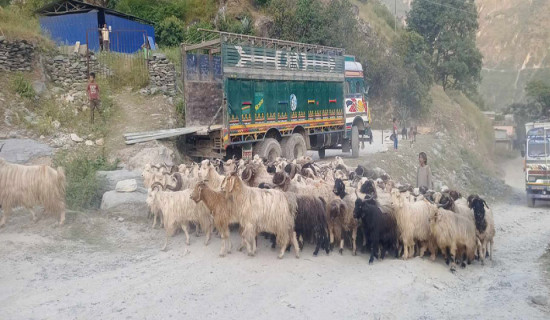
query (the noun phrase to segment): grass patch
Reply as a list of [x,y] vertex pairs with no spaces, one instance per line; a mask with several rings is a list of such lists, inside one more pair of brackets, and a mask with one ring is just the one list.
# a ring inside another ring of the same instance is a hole
[[40,26],[37,17],[14,5],[11,5],[6,7],[0,7],[0,29],[4,35],[9,40],[26,40],[43,47],[53,48],[53,44],[51,40],[44,36],[41,32]]
[[[128,86],[139,89],[146,87],[149,83],[149,75],[146,61],[142,52],[139,52],[135,54],[125,54],[114,52],[106,52],[104,51],[96,54],[96,57],[101,64],[105,65],[108,69],[109,76],[106,76],[108,83],[111,88],[117,89]],[[97,75],[101,77],[102,73]]]
[[181,71],[181,48],[179,47],[161,47],[155,52],[161,53],[166,55],[167,59],[175,65],[177,73],[180,69]]
[[107,124],[116,112],[116,106],[111,96],[111,91],[107,80],[103,79],[98,79],[98,83],[100,87],[101,110],[102,110],[101,116],[96,113],[94,125],[90,124],[90,110],[82,111],[77,111],[77,106],[73,104],[57,100],[53,98],[34,101],[31,106],[32,111],[36,114],[36,120],[26,124],[31,129],[42,135],[48,136],[53,134],[58,130],[55,125],[57,121],[60,127],[68,129],[82,137],[92,134],[95,137],[103,137],[107,136]]
[[393,16],[386,6],[378,1],[351,0],[350,2],[358,7],[359,11],[358,16],[365,22],[370,24],[375,32],[377,34],[390,43],[395,38],[397,34],[394,30],[394,20]]
[[29,80],[28,80],[24,77],[22,73],[17,73],[11,82],[12,86],[12,90],[16,93],[25,98],[30,99],[34,98],[36,94]]
[[105,158],[104,150],[98,151],[82,148],[69,151],[61,151],[56,154],[53,161],[55,167],[60,166],[64,168],[67,181],[66,196],[67,206],[71,209],[84,209],[96,206],[100,203],[102,195],[98,192],[99,186],[99,182],[96,176],[96,172],[102,170],[115,170],[119,161],[110,164]]

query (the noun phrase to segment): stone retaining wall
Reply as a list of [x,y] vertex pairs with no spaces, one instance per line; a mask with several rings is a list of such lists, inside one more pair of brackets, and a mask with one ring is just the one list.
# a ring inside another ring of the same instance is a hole
[[31,69],[34,53],[34,45],[24,40],[20,40],[8,41],[4,37],[0,36],[0,70],[9,71],[30,71]]

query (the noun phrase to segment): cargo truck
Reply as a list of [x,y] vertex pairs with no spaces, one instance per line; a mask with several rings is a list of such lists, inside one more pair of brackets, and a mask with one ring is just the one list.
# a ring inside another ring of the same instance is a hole
[[340,149],[344,152],[351,152],[353,157],[358,157],[360,146],[372,140],[370,112],[367,99],[362,65],[352,56],[345,55],[344,49],[222,32],[201,30],[211,36],[199,43],[182,45],[182,65],[186,128],[182,132],[181,145],[187,155],[197,158],[248,158],[255,155],[272,160],[280,156],[291,159],[305,155],[306,150],[316,150],[320,158],[324,158],[326,149]]
[[526,124],[526,142],[522,154],[524,157],[524,164],[527,206],[534,207],[536,200],[550,200],[550,122],[531,122]]

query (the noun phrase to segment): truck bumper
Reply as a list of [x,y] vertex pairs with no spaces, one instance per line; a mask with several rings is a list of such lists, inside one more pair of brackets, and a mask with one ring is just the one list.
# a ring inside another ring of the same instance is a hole
[[537,199],[550,200],[550,186],[527,186],[526,190],[527,194],[527,197],[531,199]]

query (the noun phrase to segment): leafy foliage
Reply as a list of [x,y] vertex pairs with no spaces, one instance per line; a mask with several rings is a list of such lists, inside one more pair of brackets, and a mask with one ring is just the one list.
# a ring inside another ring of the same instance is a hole
[[182,43],[185,37],[185,27],[183,22],[174,16],[169,16],[156,26],[157,40],[160,45],[169,46],[177,46]]
[[117,166],[117,162],[109,163],[103,154],[93,154],[91,151],[81,150],[77,152],[62,151],[57,153],[54,159],[54,167],[61,166],[65,171],[67,184],[66,193],[66,199],[68,207],[74,209],[81,209],[90,208],[100,203],[102,195],[98,193],[99,182],[96,176],[96,172],[102,170],[115,170]]
[[432,58],[432,65],[434,72],[435,80],[442,85],[444,89],[450,88],[467,92],[476,91],[481,78],[480,74],[482,66],[482,56],[475,43],[478,26],[476,6],[473,0],[436,0],[439,5],[435,4],[433,0],[417,0],[412,3],[412,10],[408,13],[407,22],[410,30],[415,31],[423,37],[428,46],[428,51]]
[[534,103],[538,104],[543,115],[550,116],[550,84],[547,83],[541,80],[533,80],[528,83],[525,89],[528,99]]

